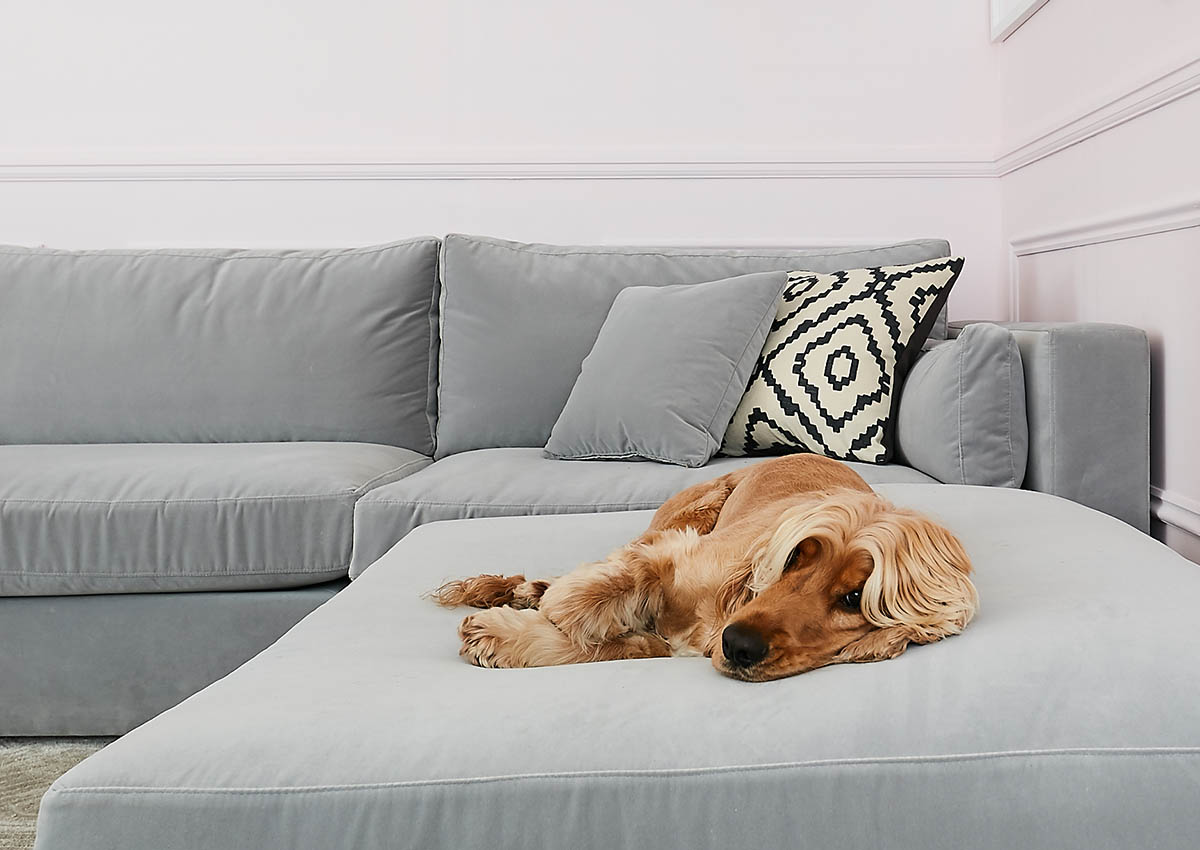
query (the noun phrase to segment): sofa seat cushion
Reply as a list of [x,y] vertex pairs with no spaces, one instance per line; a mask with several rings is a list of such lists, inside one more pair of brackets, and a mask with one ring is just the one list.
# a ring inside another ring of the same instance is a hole
[[1015,489],[899,484],[878,488],[896,503],[932,514],[959,536],[974,562],[982,608],[965,633],[879,663],[839,665],[772,682],[747,684],[719,676],[704,657],[635,660],[518,670],[480,669],[461,660],[456,627],[466,611],[441,609],[421,595],[446,578],[488,572],[551,576],[606,554],[644,529],[650,513],[487,519],[427,525],[404,540],[370,571],[237,671],[95,754],[54,783],[42,802],[38,841],[45,850],[252,848],[259,850],[545,848],[917,848],[1194,849],[1200,829],[1200,756],[1195,728],[1200,678],[1188,657],[1200,601],[1200,571],[1184,558],[1118,520],[1059,498]]
[[[679,490],[762,460],[758,458],[715,457],[703,467],[689,468],[644,461],[586,460],[563,461],[545,457],[541,448],[503,448],[470,451],[444,458],[412,477],[373,490],[356,504],[354,552],[349,575],[357,576],[411,530],[428,522],[475,517],[562,514],[654,509]],[[935,479],[906,466],[850,463],[868,483],[897,482],[936,483]]]
[[0,445],[0,596],[241,589],[297,586],[323,582],[346,575],[351,548],[354,501],[367,490],[418,470],[430,460],[409,450],[372,443],[300,443]]

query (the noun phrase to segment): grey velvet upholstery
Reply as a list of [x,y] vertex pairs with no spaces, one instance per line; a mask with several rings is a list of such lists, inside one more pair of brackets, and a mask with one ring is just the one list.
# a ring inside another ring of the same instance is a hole
[[312,440],[371,442],[405,447],[424,454],[432,454],[433,400],[432,326],[439,240],[426,238],[373,247],[324,251],[220,251],[160,250],[68,251],[0,246],[0,443],[209,442]]
[[1184,674],[1178,650],[1194,642],[1200,575],[1193,564],[1122,522],[1061,498],[1011,488],[881,484],[884,496],[937,517],[959,535],[974,563],[983,608],[963,634],[881,663],[836,666],[776,682],[749,685],[718,676],[705,658],[638,660],[516,671],[472,668],[458,657],[456,627],[464,612],[440,609],[420,595],[444,579],[480,571],[553,575],[629,540],[649,522],[649,512],[477,520],[426,525],[272,647],[235,672],[82,763],[53,784],[41,807],[38,850],[234,850],[550,848],[848,847],[953,849],[1193,850],[1200,829],[1200,756],[1195,723],[1200,677]]
[[1142,531],[1149,532],[1150,355],[1148,338],[1143,330],[1123,325],[1096,323],[1007,323],[1020,348],[1024,369],[1029,436],[1029,454],[1025,488],[1060,495],[1122,519]]
[[403,448],[359,443],[232,443],[226,444],[0,445],[0,596],[271,588],[321,583],[346,575],[350,555],[354,501],[371,488],[397,479],[430,463],[429,459]]
[[[643,463],[546,460],[541,450],[617,293],[630,285],[688,283],[800,266],[816,271],[933,258],[950,253],[945,241],[822,253],[546,246],[460,236],[447,239],[441,289],[436,238],[335,251],[66,251],[0,247],[0,598],[0,734],[107,734],[125,731],[248,659],[331,594],[350,565],[358,574],[420,523],[474,516],[600,512],[655,507],[680,488],[755,461],[720,457],[698,470]],[[1026,324],[1012,331],[1024,363],[1030,445],[1024,487],[1065,495],[1146,528],[1148,498],[1148,365],[1144,333],[1115,326]],[[959,411],[988,407],[937,354],[926,365],[931,384],[907,402],[916,426],[901,441],[916,466],[857,467],[870,482],[952,480],[955,459],[963,480],[995,474],[997,459],[966,424],[956,442],[943,412],[921,408],[960,393]],[[356,688],[380,672],[360,670],[361,678],[332,709],[351,727],[363,707]],[[442,459],[431,468],[439,365],[444,366]],[[369,629],[331,654],[333,667],[360,650],[379,661]],[[420,669],[391,668],[381,676],[418,694],[427,688]],[[1159,556],[1120,544],[1100,563],[1105,576],[1115,558],[1151,563]],[[427,567],[441,578],[465,568],[429,552]],[[422,835],[441,810],[426,809],[403,836]],[[1090,535],[1092,526],[1065,524],[1058,537],[1070,541]],[[985,619],[1007,591],[996,585],[985,594]],[[992,459],[975,469],[965,462],[964,446]],[[549,541],[544,560],[580,554]],[[1140,789],[1153,772],[1119,775]],[[1007,540],[995,537],[988,558],[996,564]],[[586,546],[592,532],[567,530],[572,543]],[[522,535],[541,536],[541,526],[516,524]],[[458,453],[468,446],[527,445]],[[282,701],[271,707],[278,719],[291,708]]]
[[787,280],[787,272],[765,272],[698,284],[652,287],[631,286],[619,292],[545,446],[546,456],[561,459],[644,459],[693,467],[703,466],[719,449],[728,424],[745,390],[776,315],[776,308]]
[[298,621],[334,595],[344,584],[344,580],[309,587],[253,592],[129,594],[0,598],[0,730],[5,735],[32,736],[121,735],[232,671],[272,643]]
[[[424,523],[460,518],[602,512],[656,508],[681,489],[757,462],[763,459],[717,457],[700,469],[639,461],[560,461],[544,457],[541,448],[482,449],[447,457],[408,478],[372,490],[356,503],[354,551],[350,574],[356,577],[406,534]],[[905,466],[850,463],[869,483],[888,482],[937,483],[930,476]]]
[[977,323],[966,327],[956,339],[937,343],[921,355],[905,379],[896,420],[897,459],[946,483],[1019,487],[1024,477],[1028,454],[1028,435],[1024,375],[1019,347],[1009,331],[993,324]]
[[[438,397],[437,457],[478,448],[517,446],[544,446],[618,292],[628,286],[696,283],[756,272],[802,269],[818,272],[910,263],[949,255],[951,249],[945,240],[924,240],[877,248],[802,251],[648,248],[540,245],[453,234],[443,239],[440,300],[440,369]],[[933,336],[944,337],[944,321],[939,320]]]

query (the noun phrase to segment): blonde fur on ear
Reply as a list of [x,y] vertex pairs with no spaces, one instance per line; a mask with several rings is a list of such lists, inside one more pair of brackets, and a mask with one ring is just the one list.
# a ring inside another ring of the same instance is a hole
[[863,589],[862,612],[870,622],[883,628],[902,627],[914,642],[927,643],[962,631],[974,616],[978,606],[977,592],[969,577],[971,569],[970,560],[958,539],[944,528],[917,514],[889,507],[857,535],[857,541],[872,557],[874,568]]
[[823,547],[844,548],[848,545],[856,530],[866,523],[880,500],[873,493],[847,492],[820,494],[810,502],[790,508],[783,513],[774,529],[764,534],[752,548],[751,557],[755,568],[748,586],[756,596],[781,578],[798,546],[807,539],[813,539]]
[[971,564],[960,542],[950,532],[918,514],[895,507],[874,494],[848,491],[822,494],[810,502],[787,509],[772,532],[763,535],[750,551],[754,568],[747,587],[756,596],[780,579],[799,545],[808,538],[830,551],[844,551],[851,547],[862,548],[872,559],[874,568],[863,589],[862,612],[869,622],[882,628],[899,629],[914,642],[925,643],[962,631],[976,611],[979,597],[968,576]]

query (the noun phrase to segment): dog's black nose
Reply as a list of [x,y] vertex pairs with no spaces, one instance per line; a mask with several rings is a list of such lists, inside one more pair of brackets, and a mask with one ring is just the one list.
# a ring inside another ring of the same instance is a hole
[[737,624],[732,624],[724,629],[722,636],[722,647],[725,658],[730,664],[736,667],[748,667],[759,662],[767,655],[769,648],[759,633],[747,627]]

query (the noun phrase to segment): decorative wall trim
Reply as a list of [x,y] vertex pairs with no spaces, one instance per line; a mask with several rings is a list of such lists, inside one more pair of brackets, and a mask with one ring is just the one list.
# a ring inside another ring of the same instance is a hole
[[1200,226],[1200,198],[1189,200],[1120,215],[1100,218],[1054,230],[1030,234],[1012,239],[1009,244],[1010,320],[1017,321],[1021,319],[1020,302],[1020,258],[1054,251],[1064,250],[1186,229]]
[[1186,96],[1200,90],[1200,59],[1192,59],[1166,73],[1130,91],[1124,93],[1082,114],[1071,117],[1043,133],[1011,149],[996,161],[997,176],[1004,176]]
[[[1133,213],[1096,220],[1052,231],[1021,237],[1010,242],[1010,291],[1012,318],[1020,321],[1020,257],[1099,244],[1196,227],[1200,227],[1200,198],[1148,209]],[[1157,520],[1200,538],[1200,501],[1151,485],[1151,514]]]
[[673,160],[509,161],[408,161],[400,159],[372,162],[357,162],[332,155],[322,161],[238,162],[184,162],[60,163],[16,162],[0,153],[0,182],[135,182],[158,181],[357,181],[430,180],[693,179],[818,179],[995,178],[995,164],[990,159],[810,159],[762,160],[733,159],[708,161]]
[[472,149],[453,152],[363,149],[196,150],[130,149],[99,153],[79,150],[41,151],[0,150],[0,182],[295,181],[650,179],[986,179],[1004,176],[1200,90],[1200,59],[1191,59],[1156,78],[1080,114],[1076,114],[996,158],[977,146],[895,149],[865,148],[851,152],[822,150],[760,150],[749,156],[737,150],[667,151],[658,149],[592,150],[544,150]]
[[1009,320],[1015,322],[1021,319],[1020,301],[1020,259],[1011,242],[1008,246],[1009,295],[1010,309]]
[[1116,241],[1200,226],[1200,197],[1153,207],[1130,213],[1096,219],[1057,229],[1018,237],[1011,240],[1011,249],[1017,257]]
[[1200,502],[1177,493],[1154,486],[1151,486],[1151,514],[1159,521],[1186,532],[1200,539]]

